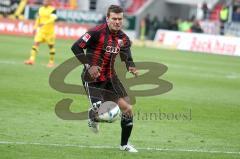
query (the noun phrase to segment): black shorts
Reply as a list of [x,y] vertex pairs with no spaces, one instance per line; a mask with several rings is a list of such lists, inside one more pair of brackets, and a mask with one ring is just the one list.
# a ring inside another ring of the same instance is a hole
[[86,82],[86,81],[82,79],[83,84],[85,88],[87,94],[93,106],[107,101],[112,101],[117,103],[117,102],[119,98],[123,98],[128,96],[122,84],[119,79],[116,76],[111,79],[106,81],[92,82]]

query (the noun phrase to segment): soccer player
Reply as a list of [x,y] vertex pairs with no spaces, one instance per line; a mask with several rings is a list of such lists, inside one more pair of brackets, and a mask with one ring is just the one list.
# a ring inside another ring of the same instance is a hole
[[[104,101],[114,101],[120,108],[122,112],[121,119],[121,129],[122,127],[120,150],[131,152],[138,152],[133,146],[128,143],[129,138],[133,127],[133,116],[132,105],[129,104],[128,100],[128,96],[122,84],[118,78],[114,69],[114,62],[117,55],[120,54],[121,60],[124,61],[129,72],[130,72],[134,75],[138,75],[138,72],[136,68],[132,58],[130,49],[131,43],[127,35],[121,30],[123,21],[123,9],[116,5],[111,5],[108,9],[107,13],[106,22],[95,27],[91,29],[86,33],[78,40],[74,43],[71,49],[77,58],[84,66],[82,77],[82,81],[88,95],[90,99],[91,105],[89,112],[94,111],[97,112],[99,108]],[[99,127],[97,119],[91,116],[90,112],[89,117],[88,124],[92,131],[96,133],[99,131]],[[84,49],[86,49],[86,54],[84,53]]]
[[44,0],[43,2],[43,6],[39,8],[38,15],[35,22],[34,31],[35,36],[34,39],[34,44],[32,47],[30,55],[30,58],[24,62],[24,63],[28,65],[32,65],[35,63],[35,59],[37,54],[39,50],[39,44],[42,43],[46,42],[47,43],[50,50],[50,57],[49,62],[47,66],[49,67],[53,67],[54,65],[55,45],[55,36],[54,25],[56,18],[57,20],[56,12],[55,8],[50,5],[52,1],[48,0]]

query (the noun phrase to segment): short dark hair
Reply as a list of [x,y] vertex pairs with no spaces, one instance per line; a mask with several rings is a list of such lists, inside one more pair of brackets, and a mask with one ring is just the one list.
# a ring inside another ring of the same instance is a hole
[[107,17],[109,17],[111,12],[116,13],[123,13],[123,8],[117,5],[110,5],[107,12]]

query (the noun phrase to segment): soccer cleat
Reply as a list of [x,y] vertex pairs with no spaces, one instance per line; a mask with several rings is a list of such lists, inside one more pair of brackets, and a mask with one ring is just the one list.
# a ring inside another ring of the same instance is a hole
[[24,61],[24,64],[29,65],[34,65],[35,62],[34,61],[29,59],[29,60]]
[[125,151],[133,153],[139,152],[133,147],[133,145],[128,144],[126,145],[120,146],[120,150],[123,151]]
[[98,122],[96,122],[90,119],[88,119],[88,125],[92,132],[97,133],[99,132],[99,126]]

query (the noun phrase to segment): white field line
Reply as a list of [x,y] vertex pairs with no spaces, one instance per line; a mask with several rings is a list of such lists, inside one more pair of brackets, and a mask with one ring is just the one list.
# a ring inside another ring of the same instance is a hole
[[[109,146],[105,145],[98,145],[94,146],[88,145],[90,146],[85,145],[67,144],[48,143],[44,143],[30,142],[20,142],[4,141],[0,141],[0,145],[32,145],[45,146],[62,147],[72,147],[81,148],[98,149],[118,149],[118,147]],[[141,150],[157,151],[161,151],[178,152],[185,152],[202,153],[220,154],[231,154],[240,155],[240,152],[234,151],[226,151],[214,150],[210,150],[192,149],[177,149],[163,148],[159,148],[143,147],[139,147],[136,149]]]

